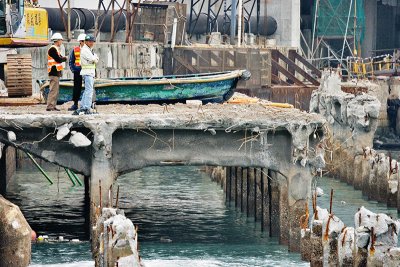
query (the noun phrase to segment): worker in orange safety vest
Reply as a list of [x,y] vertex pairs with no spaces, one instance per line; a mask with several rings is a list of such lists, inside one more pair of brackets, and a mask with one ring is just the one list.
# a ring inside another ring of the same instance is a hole
[[67,110],[71,111],[74,111],[78,109],[78,103],[81,95],[82,89],[82,76],[80,75],[81,67],[81,59],[80,55],[81,49],[84,46],[86,34],[80,34],[77,39],[79,42],[79,46],[74,47],[69,56],[69,66],[72,72],[73,72],[74,80],[73,97],[72,95],[73,105]]
[[48,61],[48,68],[47,68],[50,81],[50,91],[47,98],[47,106],[46,110],[49,111],[60,111],[56,106],[58,98],[59,92],[59,80],[62,75],[63,66],[62,63],[66,61],[67,57],[61,55],[60,48],[62,44],[63,38],[60,33],[56,33],[51,36],[51,41],[53,41],[53,45],[48,49],[47,57]]

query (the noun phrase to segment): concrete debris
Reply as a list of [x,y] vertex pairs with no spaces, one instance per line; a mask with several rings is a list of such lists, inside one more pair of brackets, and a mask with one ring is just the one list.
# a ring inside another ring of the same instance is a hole
[[17,141],[16,140],[16,134],[12,131],[8,131],[7,133],[8,141],[13,142]]
[[140,261],[138,250],[138,239],[136,230],[131,220],[128,219],[124,216],[123,211],[111,208],[103,208],[103,212],[98,221],[96,228],[102,231],[99,237],[99,256],[96,260],[96,266],[105,267],[111,267],[117,265],[121,267],[141,267],[142,265]]
[[32,230],[18,207],[7,200],[0,196],[0,246],[1,250],[0,257],[0,266],[17,266],[24,267],[29,265],[31,256],[31,234]]
[[336,73],[330,72],[323,72],[321,84],[319,88],[313,92],[310,104],[310,112],[318,113],[324,116],[330,124],[332,133],[335,133],[335,139],[339,142],[346,142],[345,146],[357,145],[357,149],[361,150],[361,147],[372,146],[372,142],[373,136],[377,127],[377,120],[381,104],[379,100],[374,96],[366,94],[357,95],[346,93],[341,90],[341,82],[340,78]]
[[70,136],[69,142],[75,146],[76,147],[86,147],[90,145],[91,145],[91,141],[84,135],[81,133],[76,131],[72,131],[71,134],[71,138]]
[[[400,221],[394,220],[385,214],[375,214],[362,206],[355,215],[355,228],[351,227],[345,227],[342,221],[335,216],[329,215],[328,210],[317,207],[318,220],[314,220],[314,215],[311,222],[312,228],[312,233],[322,231],[322,233],[312,235],[311,240],[315,239],[312,245],[308,243],[306,234],[302,234],[302,244],[308,248],[301,248],[302,252],[307,250],[316,251],[315,243],[318,251],[323,247],[323,255],[312,254],[310,261],[312,266],[400,266],[400,248],[397,248],[398,238],[398,233],[400,225]],[[302,233],[306,233],[308,229],[303,229]],[[312,265],[316,262],[320,265]],[[316,226],[321,227],[314,230]]]
[[347,227],[345,228],[344,228],[340,235],[338,239],[338,254],[339,266],[353,266],[353,253],[354,243],[355,229],[352,227]]
[[61,140],[62,139],[70,133],[70,128],[72,127],[72,123],[67,123],[57,128],[57,137],[56,135],[57,140]]

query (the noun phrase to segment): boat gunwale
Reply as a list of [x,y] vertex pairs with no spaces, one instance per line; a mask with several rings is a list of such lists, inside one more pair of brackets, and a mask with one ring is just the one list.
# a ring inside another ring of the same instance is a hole
[[[119,78],[103,79],[97,79],[94,81],[105,81],[107,82],[95,84],[95,88],[98,88],[114,86],[123,86],[152,85],[172,85],[176,84],[199,83],[209,83],[216,82],[238,78],[242,75],[245,70],[236,70],[234,71],[215,73],[212,75],[207,74],[203,74],[199,80],[199,76],[195,77],[194,78],[192,74],[190,77],[177,78],[174,76],[162,76],[155,78],[149,77],[149,79],[131,80],[116,80]],[[73,80],[69,78],[68,82],[60,80],[60,86],[65,87],[73,87]],[[45,81],[41,87],[45,87],[46,83]],[[165,77],[175,77],[171,79]]]

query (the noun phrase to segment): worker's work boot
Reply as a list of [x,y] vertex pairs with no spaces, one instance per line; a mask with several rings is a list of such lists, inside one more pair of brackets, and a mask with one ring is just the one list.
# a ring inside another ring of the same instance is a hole
[[67,110],[70,111],[74,111],[78,109],[78,106],[74,104]]

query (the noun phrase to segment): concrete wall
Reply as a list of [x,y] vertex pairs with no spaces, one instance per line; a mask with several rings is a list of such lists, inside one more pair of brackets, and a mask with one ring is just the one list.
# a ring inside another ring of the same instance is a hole
[[[99,56],[100,60],[97,66],[97,77],[104,78],[143,76],[159,76],[163,74],[162,68],[163,46],[157,43],[141,42],[131,44],[121,43],[96,43],[94,50]],[[32,57],[32,65],[33,93],[39,93],[39,87],[36,82],[37,79],[47,79],[47,53],[48,47],[43,47],[39,48],[30,48],[18,49],[18,53],[23,54],[31,53]],[[70,51],[78,44],[74,42],[69,43],[65,42],[62,49],[62,54],[69,56]],[[69,70],[68,61],[65,65],[67,69],[63,71],[63,78],[72,78],[74,74]]]
[[278,45],[285,46],[300,47],[300,0],[283,0],[279,1],[269,1],[267,8],[267,15],[274,17],[277,21],[278,26],[277,31],[271,38],[275,38]]
[[371,51],[376,49],[376,34],[377,26],[376,28],[377,18],[377,1],[364,1],[365,9],[365,15],[366,19],[365,24],[364,39],[362,43],[362,57],[367,57],[371,56]]

